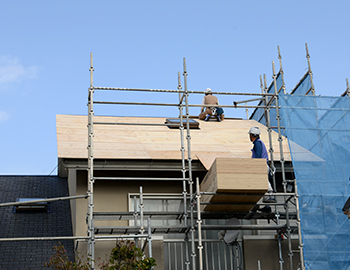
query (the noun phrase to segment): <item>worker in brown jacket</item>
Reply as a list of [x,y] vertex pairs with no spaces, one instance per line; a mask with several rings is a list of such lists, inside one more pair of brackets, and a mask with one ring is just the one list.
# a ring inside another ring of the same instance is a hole
[[[223,109],[219,107],[219,105],[218,98],[212,95],[212,90],[208,87],[205,91],[205,96],[203,97],[201,111],[199,118],[200,120],[209,121],[210,117],[212,116],[216,117],[217,121],[221,122],[224,118]],[[206,105],[218,105],[216,106],[209,106],[211,107],[204,106]]]

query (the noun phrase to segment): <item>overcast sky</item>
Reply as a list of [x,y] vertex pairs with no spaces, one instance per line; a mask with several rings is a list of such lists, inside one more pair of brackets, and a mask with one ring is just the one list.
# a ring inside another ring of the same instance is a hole
[[[55,115],[60,114],[87,115],[87,93],[90,82],[89,66],[91,51],[94,58],[94,86],[164,89],[177,89],[177,73],[183,71],[183,57],[187,60],[188,90],[204,91],[208,86],[214,91],[260,93],[260,75],[266,74],[269,84],[272,76],[272,61],[276,62],[276,70],[280,69],[277,46],[280,46],[287,91],[291,91],[308,69],[304,43],[308,44],[316,94],[321,95],[339,96],[346,90],[346,78],[350,77],[349,62],[349,14],[350,2],[346,1],[204,1],[116,1],[46,1],[1,1],[0,84],[0,174],[30,174],[41,175],[56,174],[57,152]],[[105,110],[96,106],[96,114],[174,117],[178,114],[176,108],[163,108],[115,106]],[[178,96],[174,94],[158,95],[137,92],[132,94],[117,92],[111,98],[123,101],[175,103]],[[244,110],[226,109],[225,114],[230,117],[245,117]],[[235,97],[230,96],[220,96],[220,104],[231,105]],[[200,104],[202,95],[192,95],[189,103]],[[198,114],[198,108],[194,108],[190,114]],[[107,98],[103,92],[98,98]]]

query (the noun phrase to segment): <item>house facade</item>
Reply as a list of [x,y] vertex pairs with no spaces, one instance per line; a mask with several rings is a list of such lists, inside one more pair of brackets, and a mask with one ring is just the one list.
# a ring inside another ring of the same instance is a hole
[[[247,132],[251,126],[259,126],[263,132],[261,136],[263,141],[268,142],[268,134],[265,127],[254,120],[228,119],[222,122],[200,122],[198,127],[190,130],[185,139],[181,140],[181,130],[163,125],[167,120],[163,118],[103,117],[95,116],[94,122],[120,123],[113,125],[94,125],[93,179],[93,227],[95,239],[93,245],[95,258],[104,258],[114,246],[116,238],[131,237],[141,246],[157,260],[156,269],[185,269],[185,265],[204,263],[206,268],[219,264],[223,267],[237,267],[244,264],[246,269],[255,269],[258,262],[262,265],[275,265],[278,270],[283,251],[288,259],[288,245],[293,245],[293,250],[298,250],[298,239],[296,235],[291,236],[291,241],[283,240],[283,233],[277,231],[286,223],[282,202],[270,213],[239,211],[202,212],[203,230],[199,238],[198,231],[198,213],[196,209],[196,180],[201,183],[216,158],[242,158],[250,161],[252,144],[249,140]],[[89,187],[88,136],[88,116],[57,115],[57,139],[60,177],[67,177],[70,196],[87,194]],[[78,236],[88,235],[89,225],[87,215],[89,209],[87,200],[71,200],[73,235]],[[218,234],[233,218],[238,219],[241,227],[238,245],[227,245],[218,239]],[[284,141],[283,150],[286,161],[286,171],[292,173],[288,144]],[[85,254],[89,248],[89,242],[78,240],[76,246],[79,254]],[[279,158],[278,134],[273,132],[275,156]],[[276,171],[277,186],[281,189],[280,168],[276,157]],[[199,245],[203,245],[203,254],[199,255]],[[298,264],[299,256],[293,256],[294,263]],[[276,210],[281,216],[280,220],[276,220]],[[192,185],[188,183],[189,173],[192,180]],[[203,255],[203,263],[197,260]],[[143,125],[147,123],[156,124],[151,126]],[[145,234],[146,238],[136,237]]]

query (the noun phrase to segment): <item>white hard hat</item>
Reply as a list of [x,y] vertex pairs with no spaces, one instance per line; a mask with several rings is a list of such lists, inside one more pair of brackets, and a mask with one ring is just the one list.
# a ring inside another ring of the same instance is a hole
[[211,88],[206,88],[205,93],[206,94],[212,93],[212,92]]
[[248,133],[251,134],[256,135],[260,135],[260,131],[259,127],[251,127]]

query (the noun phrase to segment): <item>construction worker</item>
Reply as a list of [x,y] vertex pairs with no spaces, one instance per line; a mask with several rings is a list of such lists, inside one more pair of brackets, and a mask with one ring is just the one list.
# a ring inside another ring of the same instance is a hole
[[[260,140],[260,135],[261,133],[259,127],[251,127],[248,133],[250,138],[250,140],[253,144],[254,145],[252,151],[252,158],[264,158],[268,161],[268,153],[266,149],[265,145],[261,139]],[[266,195],[265,195],[263,199],[264,204],[265,203],[275,203],[277,202],[274,196]],[[269,180],[268,182],[268,192],[266,193],[271,193],[274,191],[273,190]],[[268,177],[270,181],[272,177],[272,173],[270,173],[270,168],[267,164],[268,176]]]
[[[203,97],[201,111],[199,118],[200,120],[209,121],[210,117],[213,116],[220,122],[224,119],[223,109],[220,107],[218,107],[219,103],[218,98],[212,95],[212,91],[210,88],[206,88],[205,92],[205,96]],[[206,107],[207,104],[213,105],[217,105],[217,107],[212,106],[210,107]]]

